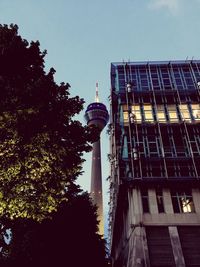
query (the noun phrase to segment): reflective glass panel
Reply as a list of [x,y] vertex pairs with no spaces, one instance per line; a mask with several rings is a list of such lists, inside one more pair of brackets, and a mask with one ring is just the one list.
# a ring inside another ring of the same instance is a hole
[[195,212],[194,204],[193,201],[192,194],[190,190],[186,190],[189,192],[178,191],[172,190],[171,193],[173,208],[175,213],[188,213]]
[[163,105],[157,105],[157,118],[159,122],[166,122],[166,118],[165,114],[164,107]]
[[123,113],[123,119],[125,124],[128,124],[128,113],[129,112],[125,111]]
[[175,105],[169,105],[167,106],[168,110],[168,113],[170,121],[170,122],[174,123],[172,122],[178,122],[178,117],[177,110]]
[[153,114],[152,107],[150,104],[144,104],[143,108],[144,110],[145,123],[146,122],[154,122]]
[[191,104],[193,119],[196,121],[200,121],[200,105],[198,104]]
[[137,123],[141,123],[141,112],[140,105],[136,104],[132,106],[132,114],[134,115],[135,119],[135,120]]
[[191,120],[190,113],[188,109],[188,105],[186,104],[183,104],[179,105],[182,121],[183,120],[190,122],[191,122]]
[[142,118],[141,116],[141,112],[140,105],[136,104],[131,107],[131,113],[129,114],[127,109],[127,105],[123,105],[123,119],[125,124],[128,124],[129,120],[128,115],[130,118],[130,122],[141,123]]

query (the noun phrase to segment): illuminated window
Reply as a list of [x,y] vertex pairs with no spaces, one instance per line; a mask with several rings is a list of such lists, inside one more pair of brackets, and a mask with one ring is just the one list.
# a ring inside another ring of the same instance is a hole
[[[141,123],[141,115],[140,106],[138,104],[131,106],[131,113],[128,112],[127,105],[123,105],[123,118],[124,124],[128,125],[129,119],[130,117],[130,122]],[[128,117],[129,115],[129,118]]]
[[123,118],[124,124],[128,124],[128,111],[124,111],[123,114]]
[[177,110],[175,105],[169,105],[167,106],[168,110],[168,113],[170,121],[170,122],[174,123],[172,122],[178,122],[178,117]]
[[171,193],[172,202],[173,208],[175,213],[190,213],[195,212],[193,200],[191,190],[186,190],[182,191],[178,190],[172,190]]
[[135,103],[132,107],[132,114],[134,114],[136,123],[141,123],[141,114],[140,105],[136,104]]
[[144,104],[143,108],[144,110],[145,123],[146,122],[152,122],[150,123],[154,122],[153,114],[152,110],[152,106],[149,104]]
[[123,121],[125,125],[128,125],[129,120],[128,119],[128,106],[127,105],[123,105],[122,107],[123,111]]
[[165,114],[164,107],[163,105],[157,105],[157,117],[158,121],[162,123],[162,122],[166,122],[166,118]]
[[186,121],[191,122],[191,120],[190,113],[188,109],[188,105],[186,104],[183,104],[179,105],[179,106],[182,120]]
[[200,105],[198,104],[191,104],[192,112],[193,117],[195,121],[200,121]]

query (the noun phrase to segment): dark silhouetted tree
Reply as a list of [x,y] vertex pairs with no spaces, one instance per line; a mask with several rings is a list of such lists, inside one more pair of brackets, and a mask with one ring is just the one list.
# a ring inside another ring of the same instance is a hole
[[[85,194],[79,195],[80,191],[75,182],[78,175],[82,172],[83,154],[91,149],[91,144],[98,135],[97,130],[89,128],[73,118],[83,107],[84,101],[77,96],[71,98],[69,91],[70,85],[66,83],[56,84],[54,77],[55,70],[51,69],[46,73],[44,69],[44,58],[47,51],[41,52],[38,41],[29,43],[19,35],[17,25],[0,25],[0,216],[1,220],[0,239],[0,266],[88,266],[103,266],[105,250],[104,242],[97,232],[97,222],[94,208]],[[9,243],[5,238],[10,234]]]
[[83,152],[90,150],[90,143],[93,137],[92,130],[73,119],[73,116],[81,111],[84,101],[77,96],[71,98],[69,92],[70,85],[67,83],[56,84],[54,77],[55,70],[51,69],[47,74],[44,69],[44,58],[47,51],[41,52],[38,41],[29,43],[18,34],[18,28],[15,24],[10,26],[4,25],[0,25],[0,216],[3,218],[30,218],[40,221],[49,216],[54,211],[55,211],[60,203],[67,199],[68,188],[74,183],[77,177],[81,172],[82,158]]
[[40,223],[30,220],[18,219],[13,226],[13,239],[11,243],[11,252],[9,258],[4,262],[5,266],[13,267],[15,266],[28,267],[37,266],[64,266],[77,267],[81,266],[94,267],[105,267],[105,242],[97,233],[97,227],[96,210],[91,203],[87,194],[81,194],[66,202],[59,208],[58,212],[54,213],[53,219],[48,219]]

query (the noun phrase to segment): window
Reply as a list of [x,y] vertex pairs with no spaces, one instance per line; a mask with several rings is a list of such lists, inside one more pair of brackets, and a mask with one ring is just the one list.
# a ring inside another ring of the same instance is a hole
[[128,125],[129,120],[128,117],[129,113],[128,115],[128,106],[127,105],[123,105],[122,107],[123,111],[123,121],[125,125]]
[[173,157],[175,153],[174,141],[173,140],[173,135],[172,135],[173,133],[171,129],[172,128],[161,128],[161,132],[163,144],[163,148],[165,156],[166,157]]
[[149,131],[151,130],[150,126],[148,129],[147,127],[147,132],[145,133],[144,140],[144,145],[146,153],[146,156],[151,157],[157,157],[161,156],[162,152],[161,150],[160,137],[158,137],[156,131]]
[[164,213],[165,212],[164,207],[163,194],[162,189],[156,189],[156,197],[157,201],[158,211],[160,213]]
[[193,155],[195,156],[199,156],[200,155],[200,151],[199,148],[200,150],[200,145],[198,145],[199,141],[198,139],[200,138],[198,136],[193,138],[195,139],[193,140],[191,140],[190,143]]
[[140,69],[139,67],[139,76],[140,86],[141,90],[149,90],[149,84],[147,70],[145,69]]
[[175,213],[188,213],[195,212],[193,200],[191,190],[183,190],[185,191],[177,190],[172,190],[171,193],[172,202],[173,208]]
[[181,69],[177,66],[173,65],[173,70],[175,85],[176,89],[181,90],[183,90],[185,86],[184,85],[183,79],[182,76]]
[[188,109],[188,105],[186,104],[183,104],[179,105],[179,106],[182,120],[191,122],[190,113]]
[[[140,105],[136,104],[131,107],[131,111],[129,114],[127,105],[123,105],[123,120],[125,125],[127,125],[129,121],[129,119],[130,117],[130,122],[141,123],[141,116]],[[128,117],[129,115],[129,118]]]
[[132,113],[133,113],[135,117],[136,123],[141,123],[141,116],[140,105],[136,104],[132,106]]
[[161,67],[160,69],[161,73],[162,83],[165,90],[167,90],[172,89],[170,77],[168,68],[166,67]]
[[188,156],[189,151],[188,150],[188,146],[186,138],[184,131],[181,130],[181,128],[180,128],[176,129],[176,130],[173,135],[174,147],[175,156],[179,157],[183,157]]
[[154,90],[161,90],[160,79],[158,71],[156,66],[150,66],[151,76],[152,85]]
[[123,118],[124,124],[128,124],[128,111],[124,111],[123,114]]
[[196,127],[194,127],[190,128],[189,126],[188,130],[189,138],[192,151],[192,154],[195,156],[199,156],[200,154],[200,132],[198,128]]
[[158,149],[156,141],[154,142],[148,142],[148,155],[151,156],[158,156]]
[[149,205],[148,190],[146,189],[141,189],[141,195],[142,203],[143,213],[149,213]]
[[144,177],[151,178],[149,177],[154,178],[158,177],[160,178],[165,177],[165,172],[164,167],[162,163],[157,163],[156,161],[154,162],[148,162],[143,165],[142,171],[143,177]]
[[188,65],[187,66],[183,66],[182,71],[183,78],[186,85],[186,88],[189,89],[194,89],[195,87],[194,88],[194,83],[192,78],[192,74]]
[[195,121],[200,121],[200,105],[198,104],[191,104],[191,106],[193,118]]
[[125,135],[123,136],[122,147],[122,157],[123,159],[128,158],[128,145],[127,136]]
[[164,106],[162,105],[157,105],[157,117],[158,121],[162,123],[162,122],[166,122],[165,111],[164,110]]
[[178,117],[177,110],[175,105],[169,105],[167,106],[168,110],[168,113],[170,122],[174,123],[172,122],[178,122]]
[[150,123],[154,122],[153,114],[152,110],[152,106],[149,104],[144,104],[143,106],[144,114],[145,122],[152,122]]

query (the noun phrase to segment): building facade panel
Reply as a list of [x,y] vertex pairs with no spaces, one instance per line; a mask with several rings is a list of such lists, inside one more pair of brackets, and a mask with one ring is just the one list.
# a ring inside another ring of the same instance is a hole
[[[188,257],[181,244],[186,239],[180,238],[180,232],[177,227],[186,227],[190,230],[200,228],[200,204],[199,200],[200,158],[200,61],[180,61],[111,63],[111,122],[110,126],[111,154],[110,220],[110,244],[113,266],[131,267],[136,266],[155,266],[156,249],[164,253],[164,249],[160,249],[158,245],[150,245],[151,233],[150,228],[169,232],[169,239],[172,245],[173,265],[159,265],[163,266],[185,266]],[[192,234],[188,237],[192,240]],[[121,218],[123,214],[123,223]]]

